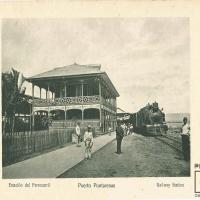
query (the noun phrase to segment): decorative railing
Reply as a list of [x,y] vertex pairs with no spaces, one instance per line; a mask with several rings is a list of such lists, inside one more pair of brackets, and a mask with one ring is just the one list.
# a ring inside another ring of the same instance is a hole
[[43,107],[50,106],[64,106],[71,105],[94,104],[100,104],[101,101],[101,104],[111,109],[112,110],[116,111],[116,107],[110,103],[106,101],[102,96],[101,99],[99,95],[94,95],[96,96],[87,96],[67,97],[52,99],[34,99],[33,103],[35,107],[40,107],[45,106]]
[[100,103],[100,96],[98,95],[94,95],[96,96],[87,96],[67,97],[52,99],[34,99],[34,103],[33,101],[34,106],[53,106],[66,105],[83,104],[91,104]]

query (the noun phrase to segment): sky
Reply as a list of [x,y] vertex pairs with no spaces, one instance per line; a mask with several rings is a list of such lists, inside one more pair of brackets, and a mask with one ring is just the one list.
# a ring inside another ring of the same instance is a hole
[[[148,103],[157,101],[166,113],[186,113],[190,111],[190,49],[189,18],[81,18],[69,18],[67,19],[6,19],[2,20],[2,71],[7,71],[12,67],[23,73],[26,78],[52,69],[56,67],[60,67],[72,64],[75,62],[79,64],[101,64],[101,71],[105,70],[121,96],[117,100],[117,106],[128,112],[135,112]],[[27,86],[26,94],[30,94],[30,86]]]

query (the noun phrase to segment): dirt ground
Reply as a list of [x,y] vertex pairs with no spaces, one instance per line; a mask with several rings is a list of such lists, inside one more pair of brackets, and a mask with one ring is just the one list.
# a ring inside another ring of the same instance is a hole
[[95,177],[175,177],[190,176],[190,163],[183,160],[183,156],[175,150],[163,143],[153,137],[145,137],[141,135],[136,134],[134,135],[130,135],[125,137],[122,142],[122,154],[120,155],[115,154],[116,148],[116,140],[112,142],[93,154],[92,160],[85,160],[80,163],[64,173],[58,178],[72,178]]

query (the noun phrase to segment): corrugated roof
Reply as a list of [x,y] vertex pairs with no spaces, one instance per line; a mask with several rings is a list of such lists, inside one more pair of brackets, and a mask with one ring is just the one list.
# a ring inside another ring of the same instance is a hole
[[54,77],[66,76],[81,75],[86,74],[101,73],[100,69],[101,67],[101,65],[80,65],[76,63],[74,63],[74,64],[62,67],[55,68],[52,70],[39,74],[33,76],[27,79],[30,79],[28,80],[35,79],[43,78]]

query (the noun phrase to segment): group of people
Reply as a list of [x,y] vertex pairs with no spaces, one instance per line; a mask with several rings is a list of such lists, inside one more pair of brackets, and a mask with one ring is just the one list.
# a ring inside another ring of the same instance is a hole
[[[183,119],[183,124],[181,130],[182,142],[182,146],[184,158],[185,160],[189,160],[190,158],[190,127],[188,123],[188,120],[185,116]],[[115,153],[117,154],[121,154],[121,144],[124,136],[132,133],[133,127],[131,124],[128,124],[128,126],[125,124],[121,124],[121,122],[119,120],[117,123],[116,132],[117,150]],[[85,158],[87,159],[91,159],[91,154],[93,143],[93,136],[92,129],[90,125],[89,126],[88,124],[87,129],[84,133],[83,142],[84,140],[85,148]],[[81,135],[80,123],[78,122],[77,122],[75,130],[77,138],[77,147],[80,147]]]
[[[180,131],[182,139],[182,147],[184,159],[187,161],[190,160],[190,126],[189,126],[187,117],[184,117],[183,120],[183,124]],[[118,121],[116,131],[117,149],[116,154],[121,154],[121,146],[122,140],[125,135],[130,135],[133,129],[133,127],[130,123],[128,127],[124,124],[121,125],[120,121],[119,123]]]
[[[124,124],[121,125],[121,122],[117,122],[116,133],[117,146],[117,150],[116,152],[117,154],[121,154],[121,143],[124,136],[132,133],[132,125],[127,126]],[[85,145],[85,158],[87,159],[91,159],[91,154],[93,143],[93,136],[92,129],[90,125],[89,126],[88,124],[87,129],[84,133],[83,141]],[[78,121],[76,124],[75,130],[76,142],[76,146],[78,147],[82,146],[80,145],[81,139],[81,131],[80,124]],[[111,132],[110,130],[109,133]]]
[[[126,136],[127,135],[131,135],[133,132],[133,125],[131,123],[125,124],[127,123],[122,123],[121,126],[122,127],[124,131],[124,135]],[[120,121],[119,123],[121,123]]]

